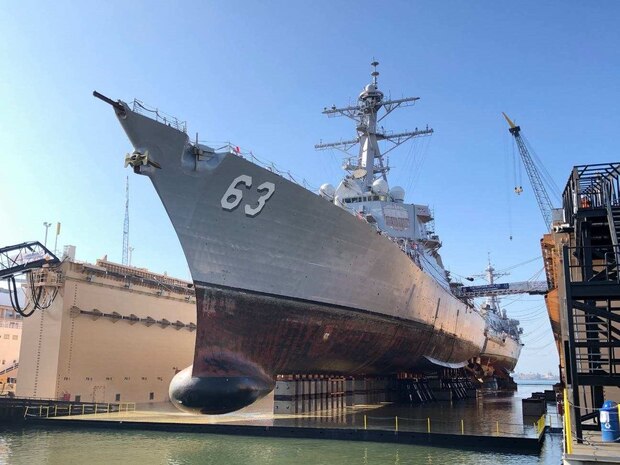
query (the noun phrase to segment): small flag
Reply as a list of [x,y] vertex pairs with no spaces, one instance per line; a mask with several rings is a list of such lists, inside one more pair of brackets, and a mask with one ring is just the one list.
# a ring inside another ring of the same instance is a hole
[[56,231],[56,235],[59,235],[61,230],[61,223],[59,222],[58,221]]

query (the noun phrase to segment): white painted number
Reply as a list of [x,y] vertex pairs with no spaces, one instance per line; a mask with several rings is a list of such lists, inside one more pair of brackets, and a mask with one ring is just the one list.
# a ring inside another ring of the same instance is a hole
[[223,209],[229,210],[233,210],[238,206],[242,199],[243,195],[243,191],[236,187],[241,183],[247,187],[251,187],[252,183],[252,178],[247,175],[241,175],[234,179],[227,190],[223,196],[221,200],[221,205]]
[[256,188],[259,193],[266,192],[258,198],[258,205],[254,207],[250,207],[250,205],[245,205],[245,212],[247,216],[253,217],[257,215],[263,208],[267,200],[272,196],[275,191],[275,185],[270,182],[264,182]]
[[[221,199],[221,206],[226,210],[232,211],[239,205],[243,197],[243,191],[237,187],[242,184],[249,189],[252,185],[252,178],[247,175],[241,175],[234,179]],[[259,202],[253,207],[248,204],[244,205],[244,211],[247,216],[253,217],[259,214],[262,210],[267,202],[275,192],[275,185],[270,182],[264,182],[257,187],[257,192],[261,194],[257,201]]]

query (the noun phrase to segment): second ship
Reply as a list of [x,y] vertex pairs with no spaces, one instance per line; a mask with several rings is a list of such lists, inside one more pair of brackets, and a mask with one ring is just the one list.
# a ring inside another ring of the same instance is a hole
[[94,93],[112,106],[134,149],[125,161],[137,173],[150,177],[179,238],[192,275],[197,301],[197,334],[193,365],[177,374],[170,385],[171,400],[182,409],[210,415],[239,410],[272,391],[276,374],[387,375],[416,372],[433,367],[461,367],[480,354],[485,342],[485,319],[471,304],[454,296],[438,250],[442,243],[428,225],[432,219],[428,205],[405,203],[403,188],[389,186],[387,176],[389,169],[378,143],[385,140],[395,147],[414,137],[430,135],[433,129],[388,134],[376,123],[397,108],[414,104],[419,98],[388,99],[379,89],[375,61],[371,84],[365,85],[354,106],[325,108],[324,114],[347,116],[355,122],[357,135],[351,140],[330,145],[346,150],[359,145],[359,152],[344,163],[345,177],[336,187],[324,183],[318,195],[233,150],[220,151],[189,138],[185,126],[156,112],[149,113],[138,100],[131,106]]

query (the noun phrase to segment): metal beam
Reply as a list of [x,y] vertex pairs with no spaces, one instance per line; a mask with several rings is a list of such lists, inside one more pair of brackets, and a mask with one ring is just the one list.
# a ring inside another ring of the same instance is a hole
[[620,314],[616,314],[612,312],[604,310],[598,307],[576,301],[573,301],[572,306],[577,309],[585,312],[591,315],[595,315],[601,318],[620,323]]

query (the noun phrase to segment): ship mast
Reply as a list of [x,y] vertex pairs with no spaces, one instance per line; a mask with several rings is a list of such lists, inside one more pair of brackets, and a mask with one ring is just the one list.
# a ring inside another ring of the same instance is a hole
[[[356,105],[338,108],[334,105],[330,108],[325,108],[322,113],[329,117],[346,116],[356,122],[357,135],[355,139],[337,142],[316,144],[314,149],[321,150],[336,148],[349,156],[342,167],[351,173],[352,177],[359,180],[363,191],[369,191],[375,179],[381,177],[386,181],[389,168],[383,158],[387,153],[414,137],[430,135],[434,132],[428,126],[424,129],[398,133],[388,133],[382,128],[378,128],[376,124],[397,108],[413,105],[420,97],[410,97],[384,100],[384,94],[378,88],[378,61],[373,61],[370,65],[374,68],[371,74],[372,82],[366,86],[360,94]],[[378,141],[387,141],[393,145],[381,154]],[[353,156],[349,150],[359,143],[359,152],[357,157]],[[379,112],[383,108],[386,112],[379,118]]]
[[[485,276],[487,281],[491,286],[495,284],[495,278],[503,276],[508,275],[508,273],[502,272],[496,272],[495,268],[492,265],[489,256],[488,265],[485,271]],[[499,299],[496,295],[492,295],[487,297],[487,304],[490,305],[490,308],[499,315],[501,315],[501,310],[499,304]]]

